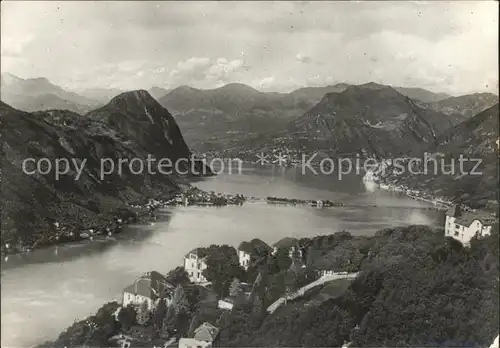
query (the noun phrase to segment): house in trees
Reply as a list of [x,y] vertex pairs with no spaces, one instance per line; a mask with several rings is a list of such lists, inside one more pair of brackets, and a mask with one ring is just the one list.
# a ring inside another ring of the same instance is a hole
[[194,336],[190,338],[181,338],[179,341],[179,348],[208,348],[212,347],[216,342],[219,333],[219,329],[213,325],[207,322],[205,322],[197,328],[194,332]]
[[273,245],[273,252],[272,250],[273,256],[280,249],[286,249],[289,251],[289,255],[292,259],[296,252],[301,259],[303,256],[303,252],[299,245],[299,241],[295,238],[287,237],[282,239],[274,244]]
[[206,283],[207,281],[203,275],[203,271],[207,268],[206,257],[206,253],[205,249],[201,248],[196,248],[187,253],[184,258],[184,267],[189,276],[190,281],[194,283]]
[[155,308],[160,298],[164,298],[167,302],[168,305],[171,300],[175,287],[167,281],[166,277],[155,271],[147,273],[135,280],[133,284],[124,289],[122,303],[123,307],[127,307],[129,305],[140,305],[145,303],[148,309],[151,310]]
[[455,205],[446,212],[445,229],[445,236],[454,238],[466,246],[470,246],[470,240],[475,236],[482,237],[490,234],[492,226],[496,219],[492,216],[484,212],[463,212],[459,205]]
[[250,264],[251,256],[253,252],[253,246],[248,242],[243,242],[239,245],[238,250],[238,254],[240,266],[247,270]]
[[261,240],[256,238],[248,242],[242,242],[238,248],[239,263],[246,271],[250,265],[251,260],[252,256],[257,257],[261,255],[264,255],[273,250],[267,244]]
[[235,278],[231,284],[229,290],[229,296],[219,300],[218,303],[218,309],[232,310],[235,304],[247,302],[251,296],[252,286],[247,283],[239,282],[239,280]]
[[233,309],[235,302],[235,298],[231,296],[230,296],[228,297],[227,297],[218,301],[218,308],[231,311]]

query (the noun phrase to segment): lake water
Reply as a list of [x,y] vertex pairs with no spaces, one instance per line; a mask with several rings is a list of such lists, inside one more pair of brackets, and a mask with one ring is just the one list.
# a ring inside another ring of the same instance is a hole
[[75,321],[94,313],[103,304],[114,299],[120,299],[122,290],[141,274],[151,270],[166,272],[182,264],[183,255],[193,248],[213,244],[228,244],[237,246],[241,241],[259,237],[270,244],[286,236],[302,237],[347,230],[354,235],[370,235],[382,228],[414,224],[426,224],[436,226],[440,223],[441,213],[425,209],[428,205],[363,183],[360,176],[349,176],[340,181],[333,176],[302,175],[297,168],[285,168],[248,166],[240,173],[231,175],[225,173],[193,183],[202,189],[257,197],[276,196],[304,199],[328,199],[342,202],[347,206],[321,209],[301,206],[270,205],[263,202],[246,203],[242,206],[214,207],[179,207],[162,211],[159,220],[152,226],[130,226],[114,240],[87,242],[38,250],[28,254],[10,256],[8,260],[2,262],[1,286],[1,347],[28,347],[56,337],[61,332]]

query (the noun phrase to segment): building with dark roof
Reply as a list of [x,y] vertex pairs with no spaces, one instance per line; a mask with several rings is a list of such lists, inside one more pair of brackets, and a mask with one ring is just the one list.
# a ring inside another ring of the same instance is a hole
[[466,246],[470,245],[470,241],[474,236],[482,237],[490,234],[492,226],[495,222],[496,218],[490,214],[480,211],[470,212],[466,211],[462,211],[458,205],[455,205],[446,212],[445,229],[445,236],[454,238],[458,240]]
[[250,265],[252,255],[255,256],[266,254],[273,250],[272,248],[266,244],[266,243],[259,239],[255,238],[249,242],[244,241],[239,245],[238,250],[239,263],[246,271]]
[[303,252],[299,245],[299,240],[295,238],[290,237],[286,237],[273,244],[273,256],[280,249],[286,249],[289,251],[289,255],[292,259],[295,252],[296,251],[298,251],[299,257],[302,258],[303,256]]
[[298,245],[298,240],[295,238],[290,237],[286,237],[273,244],[273,247],[278,249],[283,248],[289,249],[290,248],[294,246]]
[[214,342],[216,342],[219,333],[219,329],[213,325],[207,322],[205,322],[197,328],[194,332],[194,337],[190,338],[181,338],[179,341],[179,348],[209,348],[213,346]]
[[204,341],[211,342],[215,341],[219,333],[219,329],[213,325],[207,322],[204,322],[203,324],[198,327],[195,331],[194,338],[200,341]]
[[152,271],[145,274],[134,281],[135,282],[123,290],[123,299],[122,303],[124,307],[131,305],[139,305],[145,302],[150,310],[154,308],[160,298],[164,299],[169,303],[175,288],[172,284],[167,281],[166,277],[156,271]]
[[254,252],[254,248],[252,244],[250,242],[244,241],[239,245],[238,249],[239,251],[243,251],[249,254],[253,253]]

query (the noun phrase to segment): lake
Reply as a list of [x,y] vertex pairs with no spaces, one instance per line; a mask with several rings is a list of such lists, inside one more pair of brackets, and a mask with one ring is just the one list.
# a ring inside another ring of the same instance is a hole
[[258,197],[275,196],[303,199],[327,199],[344,202],[345,206],[324,209],[302,206],[273,205],[262,202],[246,203],[242,206],[212,207],[178,207],[161,211],[158,221],[153,225],[128,227],[113,239],[46,248],[26,254],[9,256],[7,261],[2,261],[1,326],[1,347],[29,347],[55,337],[75,321],[92,314],[105,303],[114,299],[121,300],[121,291],[145,271],[156,270],[165,273],[183,263],[183,255],[195,247],[213,244],[228,244],[236,246],[242,241],[259,238],[271,244],[286,236],[301,237],[312,236],[346,230],[355,235],[370,235],[382,228],[415,224],[438,226],[442,213],[426,209],[429,205],[394,193],[380,190],[372,185],[363,183],[360,176],[350,175],[339,181],[335,176],[317,176],[310,173],[302,174],[299,168],[265,167],[246,165],[240,173],[226,173],[194,182],[200,189]]

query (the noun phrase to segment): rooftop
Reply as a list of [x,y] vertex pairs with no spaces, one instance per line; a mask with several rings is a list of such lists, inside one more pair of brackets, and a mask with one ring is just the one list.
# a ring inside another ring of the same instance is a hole
[[210,342],[214,341],[217,336],[219,332],[219,329],[213,325],[207,322],[205,322],[201,325],[195,330],[194,337],[196,340]]
[[239,245],[238,250],[241,251],[245,252],[249,254],[253,253],[254,249],[253,245],[251,243],[244,241]]
[[124,291],[135,295],[139,295],[155,300],[161,297],[168,296],[173,293],[175,288],[172,284],[168,282],[165,276],[156,271],[152,271],[145,274],[139,278],[131,285],[124,289]]
[[224,298],[221,300],[227,303],[234,304],[235,302],[235,298],[233,296],[229,296]]
[[239,245],[238,250],[243,251],[250,254],[255,252],[258,251],[270,251],[272,248],[263,241],[257,238],[253,239],[249,242],[244,241]]
[[198,258],[202,259],[206,257],[207,255],[207,250],[204,248],[198,247],[200,248],[197,248],[193,249],[184,256],[185,258],[189,258],[190,254],[194,254],[198,256]]
[[485,212],[464,212],[462,215],[456,218],[455,223],[464,226],[468,227],[476,220],[480,221],[483,225],[488,226],[492,225],[495,221],[495,217],[494,217],[489,214]]
[[459,205],[454,205],[446,211],[446,215],[448,216],[455,217],[459,217],[461,214],[461,210]]
[[290,237],[286,237],[273,244],[273,246],[279,249],[280,248],[289,248],[298,244],[298,240],[295,238]]
[[263,249],[269,251],[273,249],[266,243],[260,239],[256,238],[255,238],[251,240],[250,243],[255,249]]

